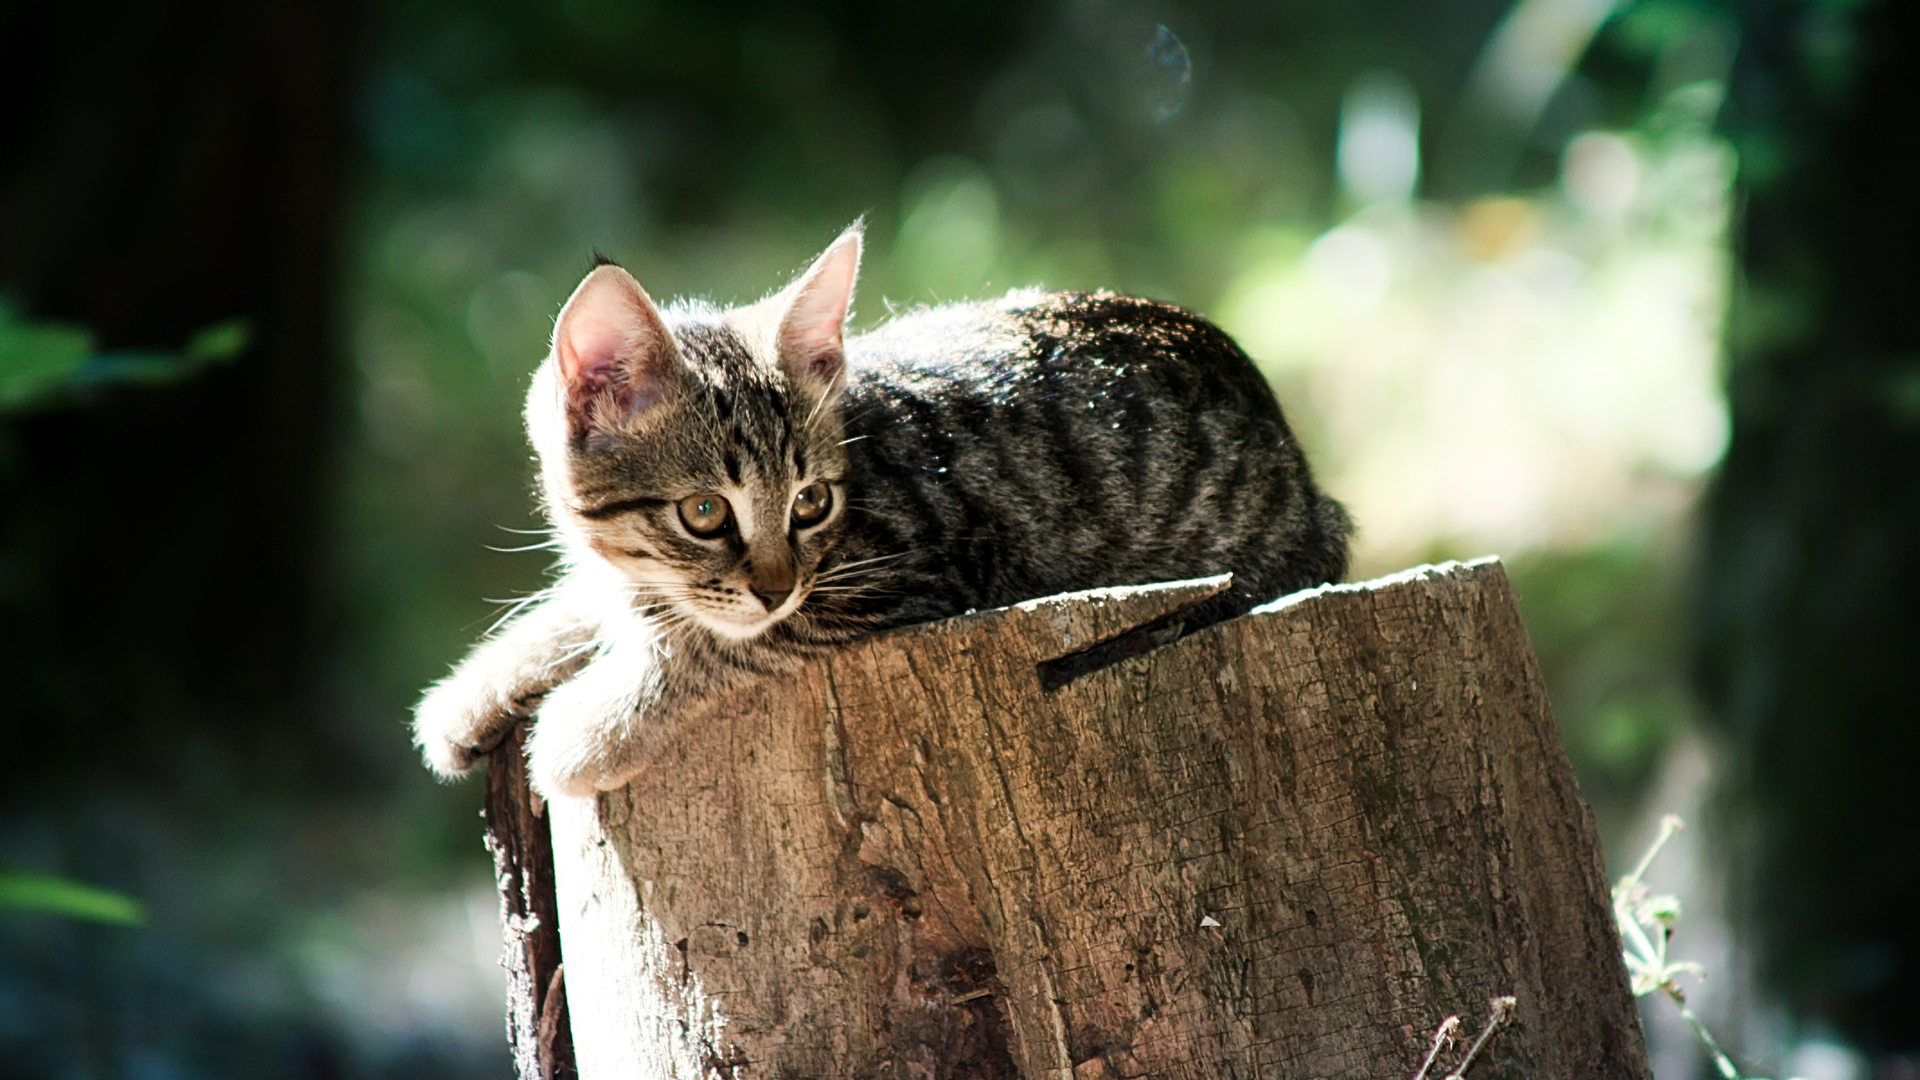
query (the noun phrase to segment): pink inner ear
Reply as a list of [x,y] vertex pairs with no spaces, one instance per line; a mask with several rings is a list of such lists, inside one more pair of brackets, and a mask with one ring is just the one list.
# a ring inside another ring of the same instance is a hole
[[783,335],[782,351],[797,368],[796,373],[806,380],[816,382],[830,382],[837,376],[843,363],[842,337],[836,322],[829,333],[817,326],[804,333],[790,331]]
[[643,290],[621,269],[605,265],[588,276],[563,311],[556,330],[555,352],[576,430],[618,427],[655,401],[664,365],[671,363],[671,337]]
[[838,378],[844,365],[843,327],[849,310],[861,252],[860,226],[856,224],[839,238],[800,279],[781,324],[780,345],[783,355],[797,368],[796,374],[806,381],[827,385]]
[[615,384],[619,379],[622,354],[628,343],[628,329],[605,317],[606,312],[589,309],[568,320],[558,349],[562,375],[568,385],[571,397],[579,398]]

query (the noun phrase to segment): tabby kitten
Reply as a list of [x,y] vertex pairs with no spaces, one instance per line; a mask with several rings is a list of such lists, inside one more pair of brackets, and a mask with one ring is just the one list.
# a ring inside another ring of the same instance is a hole
[[415,739],[441,776],[466,772],[514,719],[538,703],[529,752],[533,782],[544,794],[581,796],[625,783],[707,702],[745,678],[771,675],[862,634],[1072,590],[1234,573],[1220,617],[1344,574],[1350,523],[1340,506],[1317,489],[1267,384],[1234,342],[1207,321],[1170,306],[1116,295],[1015,292],[997,300],[915,310],[857,337],[842,339],[861,252],[861,225],[855,224],[786,289],[743,309],[682,302],[660,310],[625,269],[601,264],[586,277],[557,318],[551,355],[535,374],[525,413],[565,571],[551,590],[474,651],[417,706]]

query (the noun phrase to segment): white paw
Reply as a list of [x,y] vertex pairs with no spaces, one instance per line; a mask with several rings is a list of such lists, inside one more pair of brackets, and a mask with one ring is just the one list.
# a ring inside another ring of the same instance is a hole
[[512,699],[485,681],[465,678],[459,672],[430,687],[414,710],[414,740],[429,767],[443,779],[452,779],[468,773],[497,744],[516,719]]
[[634,690],[616,680],[594,677],[595,669],[590,667],[576,680],[556,688],[540,706],[528,745],[529,772],[534,788],[546,797],[591,797],[599,791],[620,787],[636,771],[622,764],[632,758],[634,734],[646,721],[638,716]]

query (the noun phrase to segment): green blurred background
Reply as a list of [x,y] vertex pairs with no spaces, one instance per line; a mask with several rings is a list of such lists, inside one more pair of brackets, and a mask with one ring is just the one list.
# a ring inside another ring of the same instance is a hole
[[[518,403],[558,307],[597,248],[630,266],[654,294],[750,300],[779,284],[856,215],[870,222],[857,325],[897,307],[1032,285],[1129,290],[1193,306],[1233,331],[1268,371],[1330,488],[1359,519],[1356,577],[1486,551],[1509,559],[1568,747],[1618,875],[1671,809],[1700,825],[1654,874],[1690,905],[1675,946],[1712,970],[1692,998],[1752,1074],[1920,1077],[1920,814],[1910,793],[1920,718],[1900,672],[1914,646],[1920,454],[1920,322],[1908,313],[1916,275],[1915,5],[1886,0],[1305,0],[1283,3],[666,4],[663,0],[413,0],[384,4],[14,0],[0,7],[0,651],[10,769],[0,788],[0,1077],[506,1077],[497,930],[474,785],[436,787],[407,746],[407,706],[546,566],[536,540]],[[1691,1036],[1649,1010],[1658,1077],[1707,1075]]]

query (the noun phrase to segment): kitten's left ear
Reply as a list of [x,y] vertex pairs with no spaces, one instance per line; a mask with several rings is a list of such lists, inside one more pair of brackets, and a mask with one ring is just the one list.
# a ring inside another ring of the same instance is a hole
[[848,227],[782,295],[780,320],[776,339],[781,363],[793,380],[817,395],[828,396],[844,386],[845,360],[843,329],[850,307],[861,254],[864,219]]
[[640,284],[623,268],[610,263],[597,266],[580,284],[557,317],[553,340],[553,355],[559,381],[564,393],[571,435],[578,440],[593,432],[608,433],[623,430],[635,417],[658,404],[670,391],[679,362],[675,341],[655,305]]

